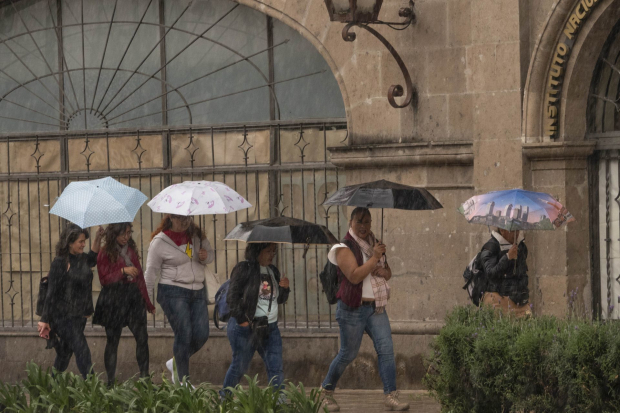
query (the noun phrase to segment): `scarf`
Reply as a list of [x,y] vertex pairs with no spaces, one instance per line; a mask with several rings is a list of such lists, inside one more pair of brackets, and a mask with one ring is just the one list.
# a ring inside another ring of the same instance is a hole
[[171,230],[168,230],[164,231],[165,236],[166,235],[178,246],[191,243],[191,238],[188,236],[187,231],[181,232],[175,232]]
[[[376,313],[383,313],[390,297],[390,288],[387,282],[384,278],[373,275],[374,269],[371,273],[370,278],[371,283],[375,300]],[[351,228],[348,232],[358,245],[366,259],[369,259],[373,256],[374,252],[373,248],[377,241],[373,233],[369,234],[369,239],[370,243],[362,239],[355,235]],[[384,254],[378,262],[375,269],[381,268],[385,268],[386,264],[386,258]]]
[[128,244],[125,244],[125,245],[121,247],[119,254],[124,260],[126,265],[126,266],[130,267],[134,266],[129,255]]

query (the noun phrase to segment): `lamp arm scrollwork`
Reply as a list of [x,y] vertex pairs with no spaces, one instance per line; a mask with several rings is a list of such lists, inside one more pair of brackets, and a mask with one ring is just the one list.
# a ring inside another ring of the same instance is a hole
[[343,28],[342,35],[343,39],[348,42],[353,42],[356,38],[356,34],[350,30],[354,26],[362,28],[374,35],[388,50],[396,61],[404,77],[407,93],[403,102],[399,104],[395,101],[394,97],[402,97],[404,94],[404,88],[400,85],[391,85],[388,91],[388,100],[391,106],[395,108],[404,108],[410,105],[413,99],[415,92],[410,75],[405,64],[402,59],[391,44],[378,32],[366,24],[362,24],[353,22],[348,24]]

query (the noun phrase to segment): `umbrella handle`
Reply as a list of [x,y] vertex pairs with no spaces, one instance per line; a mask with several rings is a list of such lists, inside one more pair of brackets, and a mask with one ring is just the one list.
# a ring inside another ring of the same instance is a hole
[[310,238],[307,238],[306,243],[304,247],[304,252],[302,258],[305,259],[310,246]]
[[[513,271],[513,275],[516,275],[517,268],[518,254],[518,248],[517,251],[517,257],[516,257]],[[517,246],[516,242],[515,244],[512,245]]]

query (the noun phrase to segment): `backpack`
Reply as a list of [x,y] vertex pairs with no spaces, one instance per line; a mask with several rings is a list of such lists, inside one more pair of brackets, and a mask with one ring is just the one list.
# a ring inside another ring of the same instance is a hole
[[467,266],[463,274],[465,282],[463,289],[467,291],[471,300],[474,305],[479,306],[482,295],[485,291],[488,284],[482,267],[480,261],[481,252],[479,252],[470,262]]
[[[323,270],[319,275],[323,290],[327,298],[328,304],[336,304],[338,299],[337,298],[337,294],[339,290],[341,281],[338,274],[338,267],[327,260]],[[350,241],[348,240],[344,240],[343,243],[347,245],[351,249]]]
[[226,300],[230,284],[230,279],[222,284],[215,295],[215,303],[213,319],[216,328],[220,329],[219,324],[220,321],[226,323],[230,318],[230,310]]
[[337,293],[339,289],[340,285],[340,280],[338,274],[338,267],[332,263],[328,260],[323,270],[319,276],[322,286],[324,292],[330,305],[337,303]]

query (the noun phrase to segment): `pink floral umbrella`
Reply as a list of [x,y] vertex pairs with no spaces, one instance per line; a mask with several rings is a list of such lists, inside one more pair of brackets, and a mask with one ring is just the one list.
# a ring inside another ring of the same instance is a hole
[[215,181],[184,181],[186,182],[172,185],[164,189],[147,204],[154,212],[161,213],[167,213],[186,216],[220,214],[224,214],[252,207],[252,205],[242,196],[225,184]]

